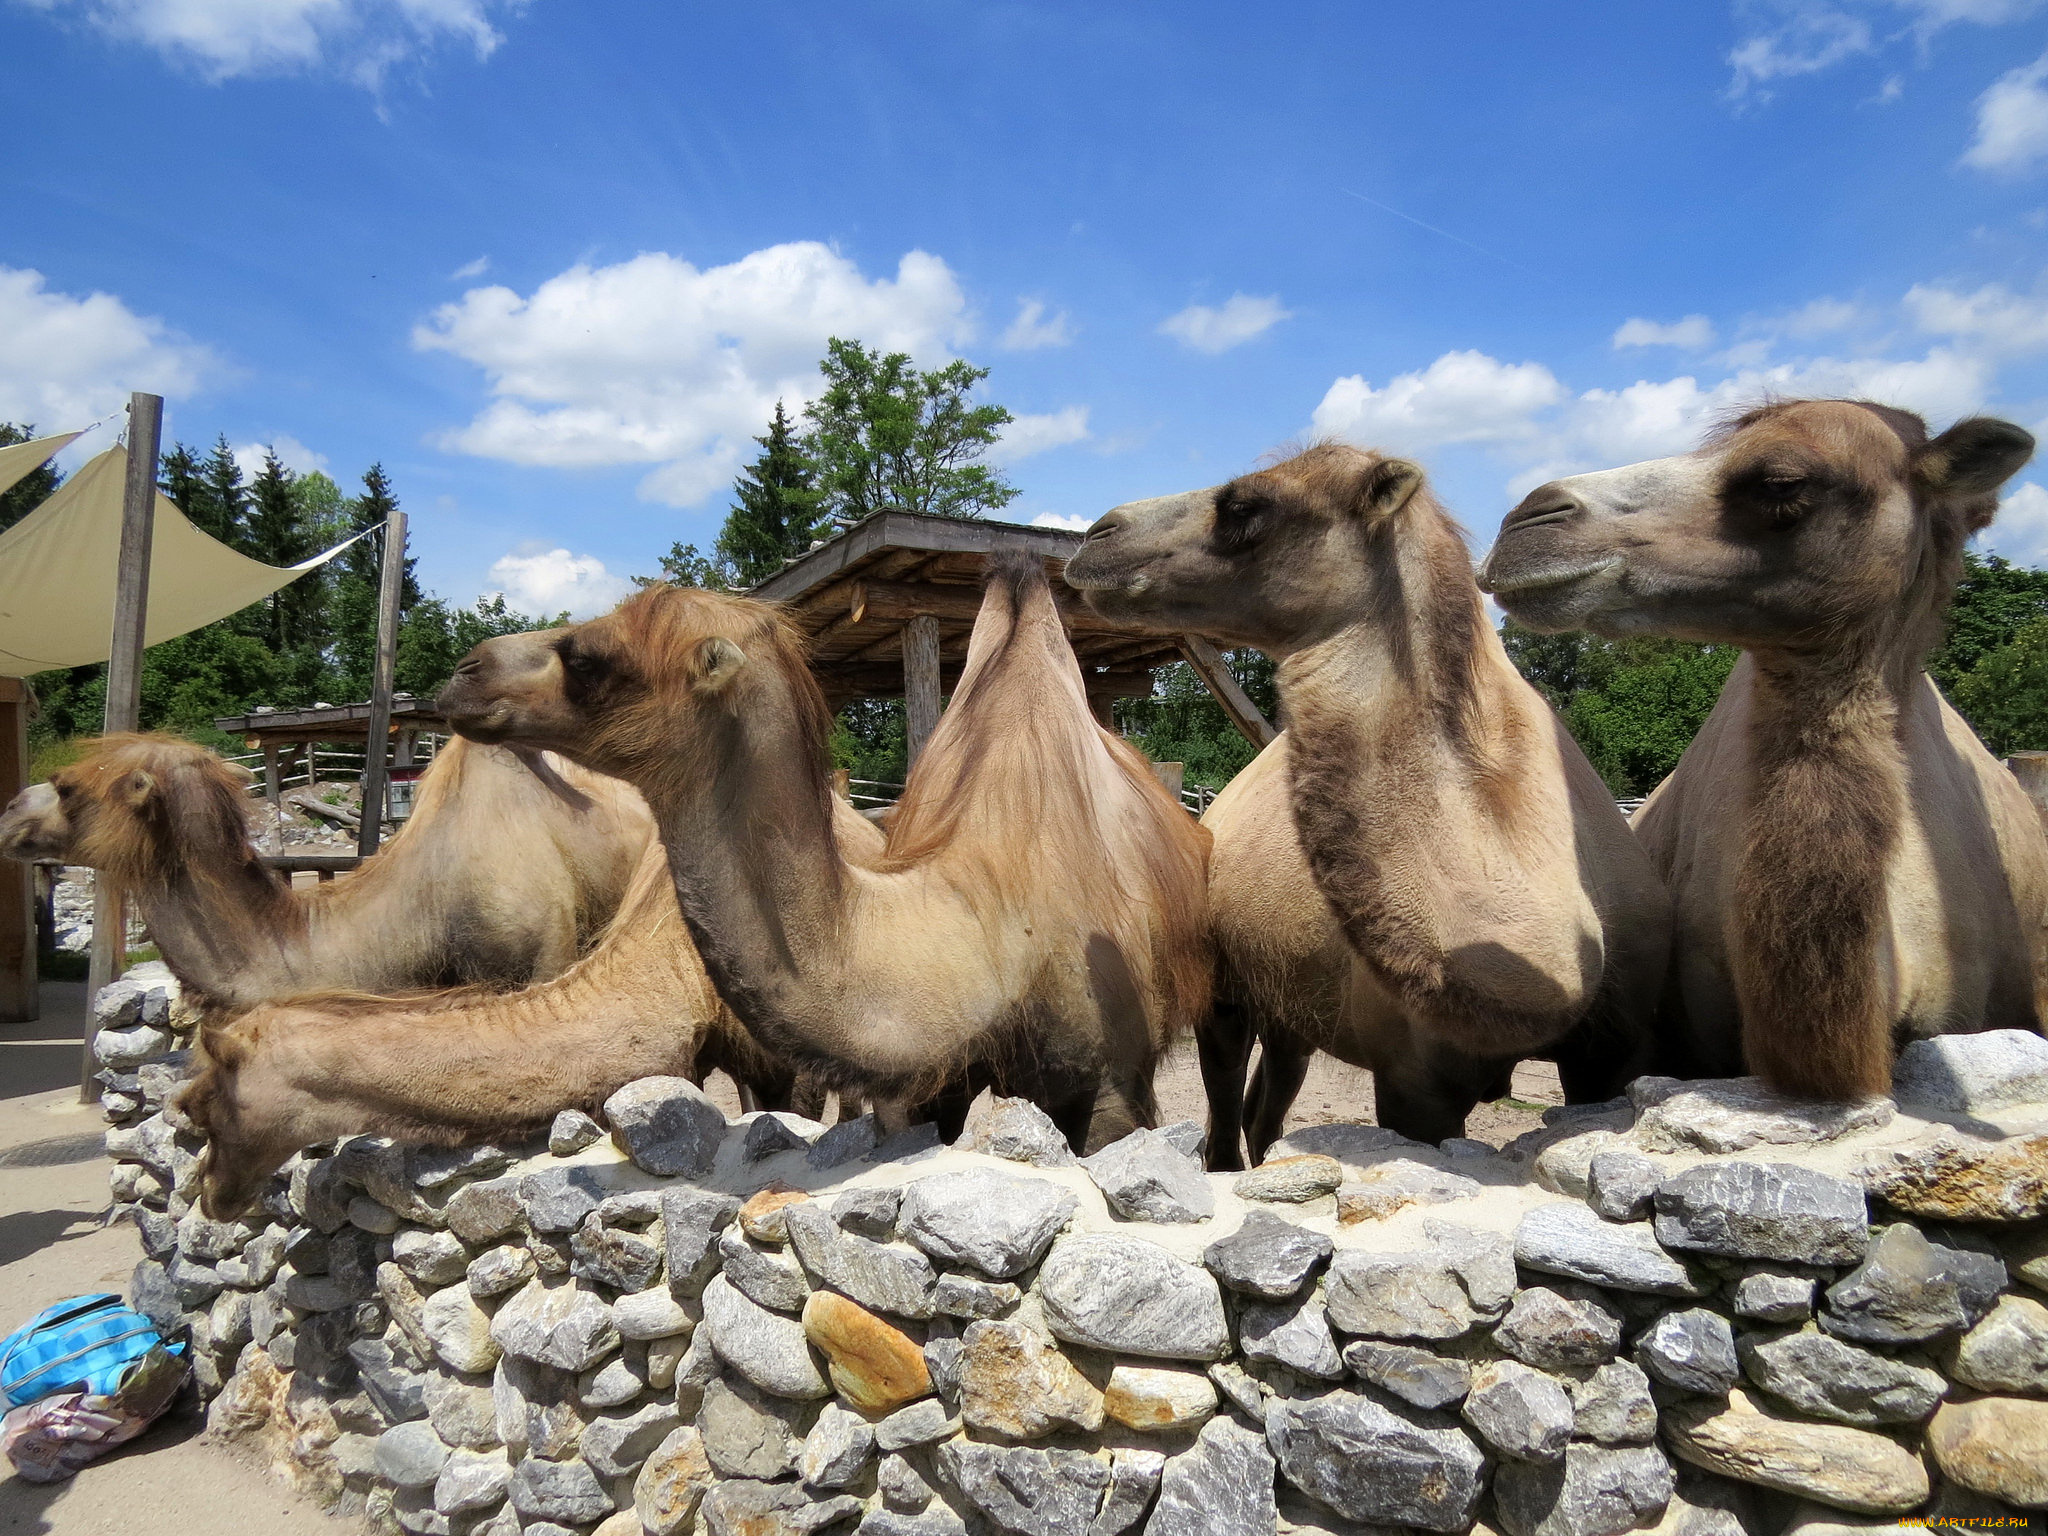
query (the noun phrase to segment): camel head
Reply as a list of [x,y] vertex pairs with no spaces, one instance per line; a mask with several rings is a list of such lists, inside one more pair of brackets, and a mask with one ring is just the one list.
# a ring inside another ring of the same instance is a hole
[[1506,516],[1480,582],[1520,622],[1544,632],[1582,628],[1613,637],[1643,634],[1743,645],[1805,647],[1872,635],[1874,626],[1907,624],[1922,652],[1955,581],[1963,543],[1993,519],[1999,487],[2032,456],[2034,438],[2020,427],[1988,418],[1967,418],[1931,440],[1920,417],[1860,400],[1801,400],[1769,403],[1740,415],[1691,453],[1557,480],[1535,489]]
[[1122,505],[1100,517],[1065,570],[1066,579],[1103,616],[1172,632],[1190,631],[1282,654],[1325,638],[1355,617],[1399,600],[1398,578],[1389,555],[1420,524],[1458,538],[1414,462],[1344,445],[1322,444],[1216,487]]
[[256,1204],[268,1179],[301,1147],[317,1139],[317,1133],[297,1134],[288,1114],[280,1114],[257,1100],[263,1097],[261,1087],[245,1080],[254,1059],[244,1032],[235,1025],[206,1027],[201,1036],[203,1066],[198,1074],[176,1092],[176,1105],[206,1142],[200,1161],[200,1208],[208,1218],[224,1222],[242,1216]]
[[670,765],[716,754],[739,713],[759,700],[759,688],[769,674],[809,681],[800,639],[772,607],[746,599],[696,589],[655,586],[630,597],[611,613],[580,625],[485,640],[463,658],[436,705],[457,732],[477,741],[551,750],[596,771],[641,783]]
[[53,859],[103,870],[133,887],[162,882],[175,873],[195,848],[238,859],[247,849],[247,773],[194,743],[165,735],[113,735],[99,739],[81,760],[54,773],[48,782],[23,790],[0,816],[0,855],[21,859]]

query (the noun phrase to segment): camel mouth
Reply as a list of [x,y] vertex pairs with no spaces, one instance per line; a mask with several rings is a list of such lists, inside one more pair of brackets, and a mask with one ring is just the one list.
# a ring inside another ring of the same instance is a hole
[[1480,590],[1497,597],[1515,595],[1564,586],[1598,577],[1619,568],[1623,562],[1617,555],[1569,566],[1542,567],[1502,577],[1492,571],[1490,561],[1477,573]]

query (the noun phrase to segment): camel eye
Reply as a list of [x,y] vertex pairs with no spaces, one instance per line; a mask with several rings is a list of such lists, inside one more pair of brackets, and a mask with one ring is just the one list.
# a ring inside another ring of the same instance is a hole
[[563,663],[566,668],[579,677],[588,679],[597,675],[603,670],[602,663],[595,657],[583,652],[571,651],[564,654]]

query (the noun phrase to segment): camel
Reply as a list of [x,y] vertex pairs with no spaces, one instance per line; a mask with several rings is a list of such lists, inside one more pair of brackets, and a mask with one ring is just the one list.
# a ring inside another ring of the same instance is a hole
[[2047,988],[2048,839],[2027,795],[1941,697],[1922,668],[1958,579],[1963,543],[1993,520],[1999,487],[2032,456],[2033,437],[2007,422],[1972,417],[1931,438],[1921,417],[1866,401],[1790,399],[1745,412],[1693,452],[1539,486],[1507,515],[1481,579],[1518,621],[1540,630],[1583,628],[1609,636],[1654,634],[1744,647],[1709,720],[1634,823],[1676,898],[1675,1033],[1691,1074],[1754,1073],[1787,1094],[1839,1101],[1887,1092],[1895,1046],[1911,1037],[2009,1027],[2040,1030]]
[[[1212,806],[1212,902],[1229,999],[1251,1014],[1267,1044],[1248,1134],[1256,1157],[1278,1133],[1313,1046],[1374,1071],[1379,1123],[1430,1143],[1459,1134],[1473,1105],[1504,1092],[1515,1060],[1551,1055],[1572,1101],[1607,1099],[1644,1066],[1669,947],[1669,901],[1606,788],[1544,700],[1516,671],[1484,613],[1462,537],[1413,462],[1326,443],[1218,487],[1120,506],[1098,520],[1065,571],[1102,615],[1171,632],[1193,631],[1274,654],[1287,728]],[[1231,1052],[1240,1084],[1250,1031],[1231,1028],[1226,1009],[1206,1034],[1214,1145],[1231,1140]]]
[[733,596],[652,588],[605,617],[562,631],[484,641],[458,667],[439,704],[456,729],[482,740],[542,747],[637,785],[653,807],[685,919],[717,990],[762,1046],[845,1092],[928,1110],[956,1134],[969,1095],[983,1084],[1040,1102],[1077,1149],[1086,1145],[1100,1098],[1111,1120],[1156,1123],[1151,1076],[1160,1054],[1207,1007],[1206,837],[1135,752],[1094,721],[1040,561],[1020,555],[995,558],[959,685],[888,823],[885,860],[873,870],[848,863],[829,834],[828,715],[794,629],[773,608]]
[[457,740],[440,752],[418,783],[415,813],[393,839],[357,869],[307,892],[296,890],[263,863],[249,836],[247,776],[197,744],[166,735],[117,735],[99,739],[82,760],[19,794],[0,818],[0,855],[90,865],[131,894],[172,972],[208,1013],[234,1012],[270,999],[320,988],[383,991],[462,981],[514,987],[560,973],[609,921],[653,832],[652,819],[637,792],[572,765]]

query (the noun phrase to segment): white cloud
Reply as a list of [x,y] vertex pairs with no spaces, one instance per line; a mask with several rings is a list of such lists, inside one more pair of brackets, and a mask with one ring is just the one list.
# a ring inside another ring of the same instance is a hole
[[1548,369],[1537,363],[1506,364],[1475,350],[1446,352],[1424,370],[1399,375],[1377,389],[1357,374],[1334,380],[1311,418],[1315,433],[1406,452],[1451,443],[1500,442],[1531,433],[1535,415],[1563,398],[1563,388]]
[[41,272],[0,267],[0,420],[31,423],[47,433],[77,428],[124,405],[130,391],[141,390],[176,398],[190,394],[215,362],[206,349],[176,334],[158,319],[133,313],[119,298],[98,291],[81,298],[49,290]]
[[1690,350],[1701,350],[1713,344],[1716,332],[1706,316],[1694,314],[1668,325],[1641,318],[1630,318],[1617,329],[1612,338],[1612,346],[1617,349],[1629,347],[1667,346]]
[[972,335],[964,292],[943,259],[918,250],[903,256],[894,278],[867,279],[852,261],[815,241],[766,247],[725,266],[702,269],[668,253],[647,253],[605,268],[576,265],[523,296],[502,285],[475,289],[437,310],[413,332],[415,347],[451,352],[483,369],[494,400],[465,427],[439,435],[438,444],[455,451],[527,465],[593,467],[640,463],[654,466],[640,485],[641,496],[679,506],[695,503],[728,482],[779,398],[796,411],[821,387],[815,363],[835,334],[936,364]]
[[1031,526],[1053,528],[1084,533],[1097,520],[1084,514],[1066,514],[1046,512],[1038,514],[1031,519]]
[[1967,339],[1977,350],[2006,355],[2023,355],[2048,351],[2048,296],[2018,295],[1995,283],[1968,294],[1930,285],[1916,285],[1904,296],[1905,309],[1918,328],[1927,333]]
[[1067,314],[1063,311],[1047,317],[1047,306],[1040,300],[1020,300],[1019,313],[1002,335],[1001,345],[1007,349],[1020,351],[1069,345],[1074,338],[1074,329]]
[[990,456],[998,463],[1011,464],[1035,454],[1087,439],[1091,435],[1087,424],[1088,408],[1084,406],[1069,406],[1052,413],[1016,415],[1002,430],[1001,438]]
[[299,474],[317,471],[325,473],[330,463],[326,455],[320,454],[288,434],[279,434],[266,443],[254,442],[235,447],[233,457],[244,478],[253,479],[262,469],[267,452],[274,452],[285,468]]
[[1980,542],[1988,549],[2018,563],[2037,566],[2048,565],[2048,488],[2029,480],[2020,484],[2002,501],[1998,515],[1992,524],[1980,537]]
[[1163,321],[1157,330],[1198,351],[1217,355],[1251,340],[1292,315],[1282,307],[1277,296],[1252,296],[1236,292],[1221,306],[1192,305]]
[[28,0],[36,8],[79,17],[106,36],[147,46],[215,81],[241,76],[298,71],[325,63],[372,87],[392,65],[447,41],[469,44],[481,60],[502,42],[491,13],[519,10],[525,0]]
[[513,608],[547,617],[565,610],[574,618],[586,618],[607,610],[633,590],[630,580],[611,574],[599,557],[573,554],[564,547],[547,548],[543,543],[527,543],[500,558],[490,567],[489,576]]
[[2031,170],[2048,157],[2048,53],[2038,60],[2001,76],[1977,101],[1976,136],[1962,158],[1965,164],[1984,170],[2015,173]]
[[490,264],[489,256],[480,256],[458,268],[450,274],[450,281],[465,281],[479,277],[489,270]]
[[1824,297],[1815,299],[1772,322],[1769,328],[1780,334],[1803,338],[1849,329],[1865,318],[1862,309],[1856,304]]
[[1828,4],[1797,3],[1779,8],[1778,24],[1743,38],[1726,58],[1734,72],[1728,91],[1730,100],[1769,99],[1768,82],[1820,72],[1856,55],[1873,51],[1872,30],[1865,19]]

